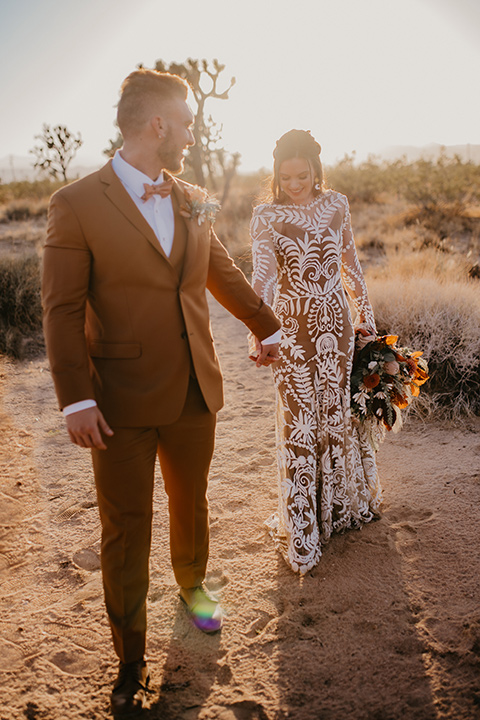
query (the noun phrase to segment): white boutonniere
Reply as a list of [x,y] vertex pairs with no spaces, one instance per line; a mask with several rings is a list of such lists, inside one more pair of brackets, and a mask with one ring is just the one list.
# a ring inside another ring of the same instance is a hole
[[180,207],[180,214],[185,217],[191,220],[197,220],[199,225],[206,221],[214,222],[216,216],[221,206],[217,199],[210,196],[207,190],[199,186],[192,186],[184,189],[187,204]]

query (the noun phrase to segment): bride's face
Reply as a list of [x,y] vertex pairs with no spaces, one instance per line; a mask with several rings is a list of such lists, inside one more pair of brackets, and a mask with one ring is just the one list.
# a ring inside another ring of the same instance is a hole
[[306,204],[313,200],[314,178],[311,166],[307,160],[303,158],[292,158],[282,162],[279,169],[279,174],[280,188],[294,204]]

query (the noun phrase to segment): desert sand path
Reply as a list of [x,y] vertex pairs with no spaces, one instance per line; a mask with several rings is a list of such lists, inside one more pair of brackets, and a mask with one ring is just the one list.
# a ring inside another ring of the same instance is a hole
[[[386,441],[378,455],[385,494],[383,519],[332,540],[317,568],[301,580],[277,556],[264,532],[263,521],[276,507],[276,484],[274,458],[273,390],[269,371],[257,371],[246,357],[245,328],[212,301],[213,327],[225,377],[226,406],[219,416],[217,447],[210,480],[211,532],[210,588],[220,591],[228,617],[221,635],[207,638],[190,626],[179,603],[169,560],[166,503],[159,476],[156,495],[149,603],[149,654],[153,689],[146,718],[201,720],[465,720],[480,718],[480,419],[455,427],[417,421]],[[100,532],[88,454],[70,444],[55,402],[46,359],[2,366],[0,529],[0,720],[69,720],[105,718],[116,667],[103,605],[98,553]]]

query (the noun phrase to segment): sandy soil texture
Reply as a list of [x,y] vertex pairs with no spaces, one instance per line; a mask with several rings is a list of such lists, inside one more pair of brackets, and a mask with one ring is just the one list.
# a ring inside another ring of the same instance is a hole
[[[318,567],[303,579],[293,574],[275,552],[262,524],[276,507],[276,473],[274,455],[273,387],[269,370],[256,370],[246,357],[245,328],[212,301],[213,325],[225,378],[226,406],[219,416],[216,451],[210,478],[211,544],[208,585],[220,593],[228,617],[221,635],[205,637],[190,625],[179,602],[169,560],[167,506],[159,474],[156,492],[149,603],[149,660],[153,686],[146,718],[172,720],[465,720],[480,718],[480,418],[458,427],[432,422],[410,422],[398,436],[388,436],[378,455],[385,496],[382,518],[360,530],[332,538]],[[47,362],[43,359],[2,366],[0,529],[0,720],[70,720],[108,718],[109,692],[117,671],[104,609],[99,564],[100,529],[88,453],[71,445],[56,405]]]

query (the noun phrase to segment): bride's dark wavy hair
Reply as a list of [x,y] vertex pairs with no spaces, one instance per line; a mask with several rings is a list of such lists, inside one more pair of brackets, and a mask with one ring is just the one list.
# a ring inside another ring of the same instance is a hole
[[274,161],[273,176],[271,184],[271,196],[270,201],[274,203],[281,203],[288,199],[285,193],[281,190],[280,183],[280,167],[283,162],[295,158],[302,158],[308,161],[312,170],[314,183],[313,193],[315,197],[322,193],[325,189],[323,168],[320,159],[321,146],[313,137],[309,131],[293,129],[283,135],[277,142],[273,153]]

